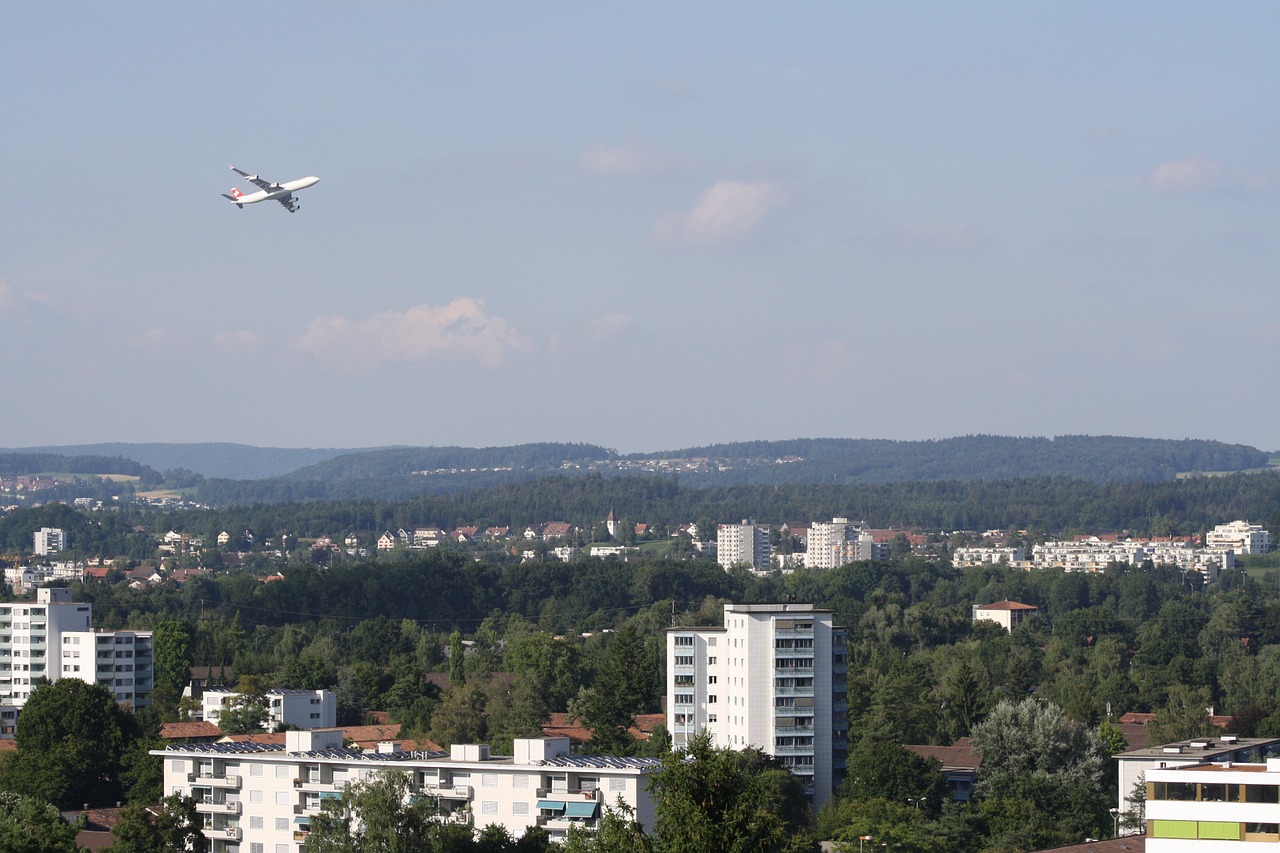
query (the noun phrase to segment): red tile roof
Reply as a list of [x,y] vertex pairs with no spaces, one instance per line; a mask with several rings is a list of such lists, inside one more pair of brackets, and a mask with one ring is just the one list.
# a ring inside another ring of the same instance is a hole
[[162,723],[160,729],[160,737],[166,740],[179,740],[211,738],[217,739],[223,736],[224,732],[214,723],[207,721],[191,721],[185,722]]

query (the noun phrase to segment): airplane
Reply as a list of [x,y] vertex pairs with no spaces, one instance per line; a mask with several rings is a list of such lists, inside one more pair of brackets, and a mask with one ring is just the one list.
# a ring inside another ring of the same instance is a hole
[[232,165],[230,169],[260,188],[259,191],[246,195],[236,188],[231,189],[230,194],[221,194],[242,210],[244,205],[269,200],[276,200],[292,213],[299,209],[299,204],[293,196],[294,192],[313,186],[319,181],[318,177],[310,176],[281,184],[267,181],[239,169]]

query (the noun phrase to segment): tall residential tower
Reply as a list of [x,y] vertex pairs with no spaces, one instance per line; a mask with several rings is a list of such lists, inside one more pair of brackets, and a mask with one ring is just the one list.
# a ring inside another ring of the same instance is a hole
[[843,777],[847,754],[846,629],[832,625],[832,611],[814,609],[811,604],[727,604],[722,628],[672,628],[667,633],[667,724],[676,748],[684,746],[699,732],[706,729],[717,746],[739,749],[753,746],[776,757],[804,781],[815,807],[823,805]]

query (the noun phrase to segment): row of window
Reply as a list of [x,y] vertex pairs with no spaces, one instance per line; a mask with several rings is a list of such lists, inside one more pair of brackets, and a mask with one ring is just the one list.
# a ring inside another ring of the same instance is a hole
[[1222,783],[1166,782],[1151,782],[1149,786],[1148,798],[1154,800],[1224,802],[1266,803],[1273,804],[1280,803],[1280,786],[1273,785]]

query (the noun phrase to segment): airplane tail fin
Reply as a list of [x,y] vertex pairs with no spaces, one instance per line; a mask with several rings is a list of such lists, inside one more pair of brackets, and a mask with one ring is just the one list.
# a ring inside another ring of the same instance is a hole
[[243,204],[239,203],[238,198],[239,195],[236,190],[232,190],[232,194],[223,193],[222,196],[232,202],[235,203],[238,209],[243,209]]

